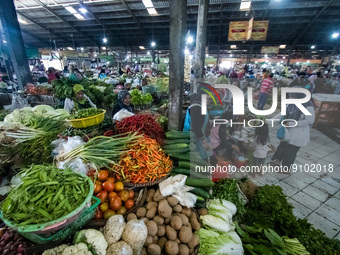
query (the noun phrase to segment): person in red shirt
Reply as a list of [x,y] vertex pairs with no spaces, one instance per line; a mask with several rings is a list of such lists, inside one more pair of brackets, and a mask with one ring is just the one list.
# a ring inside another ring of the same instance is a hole
[[259,110],[263,110],[264,107],[267,101],[268,94],[270,93],[274,83],[272,77],[273,79],[273,73],[270,73],[269,77],[263,80],[260,90],[260,92],[259,99],[257,107]]

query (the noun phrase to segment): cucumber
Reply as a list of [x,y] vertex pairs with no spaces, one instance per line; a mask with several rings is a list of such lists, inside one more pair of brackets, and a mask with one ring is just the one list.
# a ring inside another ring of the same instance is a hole
[[166,132],[165,135],[167,139],[190,139],[190,132],[183,132],[171,130],[171,131]]
[[[196,203],[205,203],[205,199],[201,197],[196,195],[197,198]],[[190,190],[190,192],[191,192],[191,191]]]
[[197,178],[201,179],[206,178],[205,176],[201,174],[190,170],[191,169],[186,169],[175,167],[172,171],[173,173],[187,175],[188,177]]
[[206,207],[205,203],[197,202],[196,201],[195,208],[201,209],[202,208],[206,208]]
[[190,151],[190,148],[188,147],[184,148],[180,148],[174,149],[169,150],[171,149],[164,150],[166,154],[170,155],[175,154],[181,154],[186,153]]
[[166,145],[170,145],[174,144],[183,143],[189,144],[190,143],[190,139],[175,139],[171,140],[165,140],[164,143]]
[[204,198],[204,199],[208,199],[210,198],[210,194],[204,190],[198,187],[196,187],[192,190],[189,191],[194,194]]
[[189,163],[191,162],[185,161],[179,161],[178,163],[179,167],[186,168],[190,169],[191,167],[195,168],[196,167],[192,164]]
[[204,178],[206,179],[198,179],[187,177],[185,184],[189,186],[196,187],[211,187],[214,185],[214,181],[213,183],[210,179]]
[[189,148],[188,144],[184,143],[178,143],[180,144],[175,144],[167,145],[163,146],[163,149],[168,150],[173,150],[183,148],[187,148],[187,147]]
[[187,161],[179,160],[178,164],[179,166],[179,167],[183,168],[187,168],[191,169],[196,170],[197,165],[199,167],[208,165],[207,164],[207,162],[203,162]]
[[173,154],[168,154],[168,155],[181,161],[193,162],[191,163],[201,166],[207,166],[209,165],[208,162],[205,161],[201,159],[198,159],[193,157],[192,158],[190,153],[182,154],[184,153],[178,154],[180,153],[171,153]]

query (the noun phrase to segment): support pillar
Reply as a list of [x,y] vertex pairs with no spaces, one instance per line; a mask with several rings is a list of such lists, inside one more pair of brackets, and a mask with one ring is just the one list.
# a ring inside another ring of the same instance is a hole
[[194,70],[195,68],[195,78],[193,86],[193,93],[197,93],[198,82],[202,82],[203,80],[204,65],[205,59],[205,51],[207,36],[208,11],[209,5],[209,0],[199,0],[198,7],[198,20],[197,24],[196,47],[196,52]]
[[3,42],[4,39],[3,38],[1,32],[0,33],[0,52],[3,57],[8,77],[10,81],[14,82],[13,77],[13,75],[11,63],[9,58],[9,54],[8,54],[6,45]]
[[8,47],[10,58],[13,64],[14,70],[17,77],[18,84],[21,91],[23,88],[28,82],[32,83],[32,79],[27,58],[23,40],[19,24],[17,18],[17,16],[13,0],[1,0],[0,9],[0,18],[2,25],[3,30],[5,35]]
[[289,53],[287,61],[287,66],[289,66],[291,58],[292,52],[292,46],[289,51]]
[[155,57],[156,59],[155,53],[155,49],[153,46],[152,51],[152,60],[154,64],[155,62]]
[[218,45],[217,55],[216,66],[219,66],[220,54],[220,45]]
[[253,47],[251,44],[249,54],[248,56],[247,63],[249,65],[251,61],[252,57]]
[[182,116],[183,98],[184,76],[184,61],[185,57],[184,52],[185,41],[186,31],[186,16],[187,0],[170,0],[170,34],[169,49],[172,54],[170,54],[169,65],[169,129],[178,130],[182,130]]
[[160,53],[159,48],[157,52],[158,55],[157,60],[157,64],[160,64]]

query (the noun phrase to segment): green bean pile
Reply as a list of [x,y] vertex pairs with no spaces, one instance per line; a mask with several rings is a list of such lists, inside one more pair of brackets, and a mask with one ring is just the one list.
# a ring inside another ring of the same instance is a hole
[[12,190],[7,197],[1,204],[1,209],[4,217],[12,222],[21,226],[35,224],[39,224],[54,220],[64,216],[73,211],[83,203],[90,191],[90,185],[87,177],[78,174],[69,169],[60,169],[51,165],[34,165],[20,173],[22,183]]
[[70,118],[69,118],[70,120],[86,118],[94,116],[99,114],[103,112],[102,111],[101,109],[93,108],[86,108],[77,111],[71,114]]

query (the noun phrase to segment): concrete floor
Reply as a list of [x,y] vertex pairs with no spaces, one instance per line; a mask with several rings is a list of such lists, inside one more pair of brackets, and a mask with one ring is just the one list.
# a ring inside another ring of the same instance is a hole
[[[313,224],[315,228],[322,230],[329,238],[336,238],[340,240],[340,145],[329,138],[316,129],[312,129],[311,134],[311,141],[307,146],[300,149],[295,162],[297,164],[317,164],[326,165],[333,164],[334,171],[326,173],[323,171],[319,173],[303,172],[298,172],[290,174],[271,173],[267,173],[262,177],[255,178],[254,182],[259,185],[272,184],[281,186],[289,201],[294,207],[294,214],[299,218],[307,218],[309,222]],[[280,141],[276,137],[276,132],[279,126],[270,129],[270,134],[271,142],[276,148]],[[267,162],[270,162],[272,154],[268,154]]]

